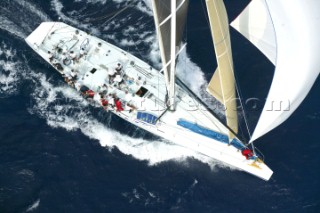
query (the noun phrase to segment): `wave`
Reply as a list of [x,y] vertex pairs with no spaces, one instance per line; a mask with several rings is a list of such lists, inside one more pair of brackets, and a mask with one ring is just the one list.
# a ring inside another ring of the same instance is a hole
[[40,199],[37,200],[31,205],[27,208],[26,212],[31,212],[35,210],[39,207],[40,203]]
[[11,34],[12,35],[17,37],[21,39],[25,38],[26,36],[25,32],[23,32],[21,28],[16,24],[10,20],[6,17],[1,16],[0,23],[0,29],[5,31]]
[[62,21],[69,23],[75,26],[81,26],[82,29],[90,30],[90,32],[94,32],[94,33],[98,34],[98,29],[94,27],[89,24],[86,24],[79,21],[71,17],[70,17],[64,13],[62,11],[64,7],[62,3],[58,0],[51,0],[51,5],[53,9]]
[[24,69],[23,68],[23,64],[19,61],[18,60],[17,51],[10,47],[4,42],[3,41],[0,45],[0,97],[8,97],[17,93],[18,89],[18,86],[21,81],[21,76],[25,72],[19,72]]
[[41,23],[41,22],[50,20],[49,16],[44,13],[34,4],[25,1],[15,0],[12,1],[2,2],[0,3],[5,4],[0,7],[0,29],[4,30],[20,39],[24,39],[28,33],[32,32],[37,23]]
[[[122,0],[111,0],[115,3],[117,4],[121,4],[125,5],[123,6],[134,5],[134,7],[142,12],[143,12],[151,16],[153,15],[152,10],[151,0],[136,0],[132,1]],[[79,2],[89,4],[100,4],[104,5],[109,1],[105,0],[74,0],[75,2]]]
[[[21,6],[24,11],[28,14],[29,18],[32,18],[33,22],[34,20],[35,19],[39,19],[41,21],[49,21],[51,20],[49,16],[45,13],[36,5],[26,1],[16,0],[14,0],[14,2]],[[25,11],[26,10],[28,11]]]

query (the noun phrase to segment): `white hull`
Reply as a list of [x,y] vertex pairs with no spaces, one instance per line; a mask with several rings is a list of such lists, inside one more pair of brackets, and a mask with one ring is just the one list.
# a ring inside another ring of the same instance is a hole
[[[242,154],[240,149],[234,146],[220,141],[214,138],[203,135],[177,124],[178,121],[184,120],[190,123],[194,123],[204,128],[217,133],[222,136],[227,135],[229,130],[220,122],[186,91],[177,85],[177,100],[176,111],[172,112],[167,110],[164,114],[166,93],[165,86],[165,80],[162,74],[134,56],[98,38],[91,36],[86,33],[76,29],[63,23],[55,22],[44,22],[30,35],[26,38],[26,42],[42,57],[51,64],[60,62],[64,71],[58,70],[55,65],[53,67],[62,73],[66,73],[73,69],[78,71],[81,83],[96,92],[101,85],[105,83],[109,86],[108,90],[112,90],[120,99],[124,99],[124,92],[116,87],[109,84],[108,70],[114,69],[118,61],[123,65],[124,74],[132,80],[123,90],[128,90],[134,95],[142,87],[148,90],[142,97],[136,95],[132,100],[137,109],[131,112],[125,108],[124,111],[118,112],[109,107],[110,111],[115,114],[133,124],[152,133],[184,147],[194,150],[200,153],[254,175],[265,180],[269,180],[273,172],[261,161],[258,159],[247,160]],[[65,49],[79,54],[80,46],[86,46],[87,55],[74,62],[63,64],[59,54],[57,53],[54,60],[50,62],[48,55],[48,51],[52,52],[57,50],[57,46],[61,49]],[[143,115],[140,113],[145,113],[159,119],[155,123],[147,122],[140,118],[138,114]],[[97,70],[93,73],[89,72],[94,68]]]

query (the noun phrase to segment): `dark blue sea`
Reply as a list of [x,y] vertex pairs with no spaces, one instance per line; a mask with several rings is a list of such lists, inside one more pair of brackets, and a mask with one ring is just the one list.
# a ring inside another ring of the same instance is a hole
[[[150,0],[138,0],[132,1],[116,0],[0,0],[0,212],[145,212],[204,213],[219,212],[320,212],[320,142],[318,133],[320,129],[320,80],[316,82],[308,96],[290,119],[276,129],[259,139],[255,145],[264,153],[266,162],[274,172],[270,181],[266,182],[194,152],[172,144],[143,131],[104,111],[89,104],[72,89],[67,86],[59,74],[27,46],[24,40],[42,21],[62,21],[88,32],[126,50],[156,67],[160,67],[159,51],[157,46]],[[191,0],[185,40],[188,44],[187,49],[180,55],[178,76],[199,96],[204,96],[204,88],[216,66],[215,58],[203,1]],[[274,71],[273,65],[244,38],[233,30],[231,30],[235,70],[243,98],[257,97],[263,100],[266,96],[271,83]],[[230,20],[236,17],[250,0],[225,0]],[[247,106],[249,124],[251,132],[258,119],[260,106],[253,110],[254,106]]]

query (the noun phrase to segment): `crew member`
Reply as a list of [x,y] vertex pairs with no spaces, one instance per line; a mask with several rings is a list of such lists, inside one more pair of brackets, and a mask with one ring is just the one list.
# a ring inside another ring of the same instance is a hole
[[48,58],[51,63],[53,59],[53,54],[49,51],[48,52]]
[[76,53],[74,51],[70,51],[70,54],[69,55],[73,62],[77,61],[78,60],[77,57]]
[[246,148],[242,150],[242,155],[246,157],[247,160],[251,158],[252,156],[253,158],[253,152],[248,148]]
[[120,100],[118,99],[117,98],[115,102],[116,106],[116,111],[120,112],[124,110],[122,106],[122,104]]
[[115,69],[118,73],[119,75],[122,69],[122,65],[119,63],[117,63],[117,67]]
[[87,98],[93,98],[95,94],[94,91],[90,90],[87,90],[85,93]]
[[102,94],[100,94],[101,98],[100,100],[102,105],[104,109],[108,110],[108,101],[104,98]]

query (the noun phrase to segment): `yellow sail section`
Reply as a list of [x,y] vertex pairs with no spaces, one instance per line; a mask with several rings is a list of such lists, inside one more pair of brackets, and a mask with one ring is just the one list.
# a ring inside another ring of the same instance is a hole
[[207,91],[219,101],[219,102],[224,103],[224,101],[222,93],[221,81],[219,73],[219,68],[217,68],[208,86]]
[[[235,89],[235,81],[233,68],[233,64],[230,39],[228,18],[225,6],[222,0],[206,0],[207,8],[211,27],[211,31],[215,48],[215,52],[218,64],[218,67],[211,80],[207,89],[207,91],[221,102],[225,107],[225,112],[227,124],[233,131],[234,133],[238,133],[238,126],[237,109]],[[231,131],[228,136],[230,140],[235,136]]]

